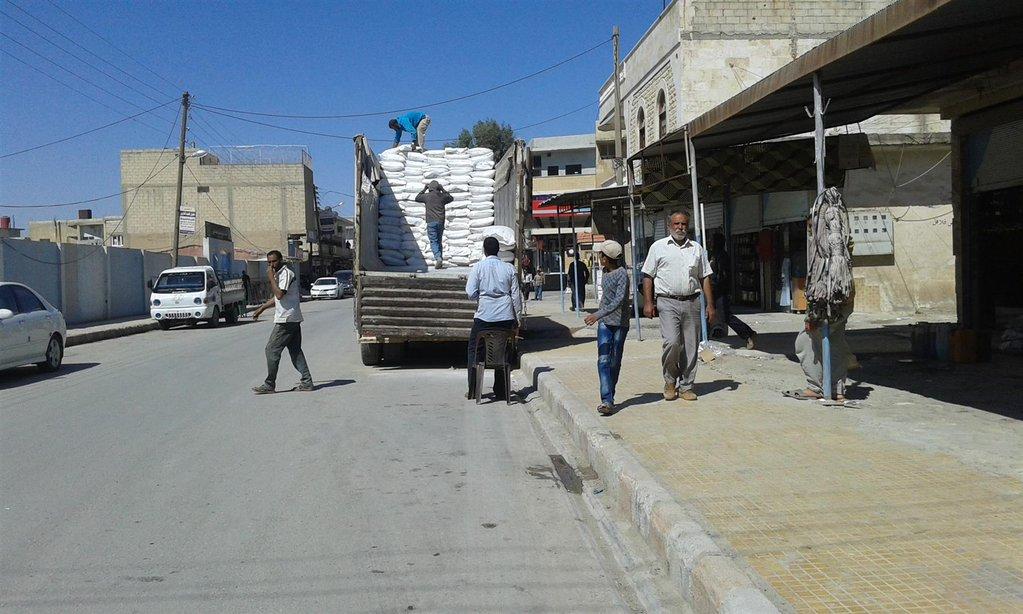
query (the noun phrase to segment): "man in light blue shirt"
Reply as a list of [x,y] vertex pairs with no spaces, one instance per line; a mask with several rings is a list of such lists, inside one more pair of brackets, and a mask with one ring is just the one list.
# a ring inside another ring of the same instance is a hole
[[413,149],[425,149],[425,138],[426,132],[430,125],[431,121],[430,117],[423,113],[416,111],[412,111],[399,116],[390,120],[389,127],[396,132],[393,147],[398,147],[403,132],[407,132],[412,136],[413,144]]
[[[492,236],[483,240],[483,250],[486,257],[475,265],[470,272],[466,287],[468,297],[478,302],[468,346],[468,390],[467,398],[475,398],[475,369],[477,340],[480,333],[489,330],[513,330],[517,328],[522,316],[522,297],[514,266],[500,260],[497,255],[500,248],[498,240]],[[500,400],[509,393],[504,388],[504,379],[495,375],[494,382],[495,396]]]

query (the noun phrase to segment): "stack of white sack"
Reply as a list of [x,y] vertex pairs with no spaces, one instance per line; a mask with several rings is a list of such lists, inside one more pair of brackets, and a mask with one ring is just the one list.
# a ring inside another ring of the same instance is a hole
[[492,226],[481,230],[481,240],[492,236],[498,240],[500,250],[498,256],[501,260],[510,263],[514,262],[515,256],[515,233],[512,228],[505,226]]
[[377,186],[380,192],[379,210],[378,243],[380,258],[387,265],[423,269],[435,264],[427,232],[425,205],[414,200],[427,184],[436,179],[455,199],[446,206],[446,216],[443,237],[443,257],[446,264],[468,267],[482,258],[483,230],[492,226],[494,221],[494,204],[495,164],[492,150],[485,148],[450,148],[413,152],[408,144],[382,152],[379,157],[384,176]]

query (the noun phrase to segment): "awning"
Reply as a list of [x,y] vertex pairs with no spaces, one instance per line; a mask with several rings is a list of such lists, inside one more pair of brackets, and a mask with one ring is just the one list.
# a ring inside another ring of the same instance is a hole
[[[727,188],[731,197],[766,192],[780,192],[816,189],[813,138],[796,138],[715,149],[703,152],[697,156],[697,171],[699,194],[704,202],[721,201]],[[673,203],[688,203],[691,199],[691,182],[685,157],[679,153],[661,155],[658,151],[643,160],[643,184],[637,187],[637,194],[641,195],[645,206]],[[872,167],[874,162],[866,134],[851,134],[826,137],[826,156],[830,163],[825,167],[827,184],[843,187],[846,170]]]
[[628,229],[630,225],[629,214],[628,186],[614,186],[567,192],[560,194],[546,201],[544,205],[552,208],[567,221],[574,215],[587,214],[591,216],[591,224],[597,232],[624,244],[629,242],[630,236]]
[[684,151],[685,132],[689,132],[698,151],[813,132],[813,120],[805,110],[812,107],[812,76],[815,71],[821,74],[823,95],[826,100],[825,128],[852,124],[880,114],[898,112],[938,112],[934,102],[926,97],[975,76],[993,71],[1023,57],[1023,2],[1016,0],[901,0],[818,46],[747,89],[633,155],[631,160]]

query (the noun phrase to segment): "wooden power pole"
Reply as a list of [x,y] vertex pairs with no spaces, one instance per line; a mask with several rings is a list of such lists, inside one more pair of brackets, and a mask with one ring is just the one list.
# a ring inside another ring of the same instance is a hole
[[180,234],[180,213],[182,202],[183,176],[184,166],[186,162],[185,153],[185,142],[187,134],[187,124],[190,95],[186,90],[182,97],[182,110],[181,129],[179,149],[179,162],[177,184],[176,202],[174,216],[174,225],[172,259],[172,267],[178,266]]

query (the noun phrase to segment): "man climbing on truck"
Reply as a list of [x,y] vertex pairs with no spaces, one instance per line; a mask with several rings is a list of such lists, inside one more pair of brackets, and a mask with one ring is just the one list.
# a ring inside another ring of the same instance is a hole
[[421,150],[425,149],[425,137],[431,121],[430,117],[421,112],[415,111],[411,111],[390,120],[389,127],[396,132],[393,146],[396,147],[401,143],[402,132],[407,132],[411,135],[413,142],[413,150],[417,149]]
[[279,364],[282,352],[287,347],[293,364],[301,376],[301,381],[294,389],[300,391],[310,391],[314,389],[312,378],[301,346],[302,342],[301,325],[303,318],[301,312],[299,282],[294,272],[284,263],[282,253],[272,249],[267,255],[269,285],[272,297],[252,314],[253,321],[258,321],[258,317],[271,307],[275,307],[274,324],[265,350],[267,362],[267,376],[265,382],[252,390],[257,394],[267,394],[274,393]]
[[425,205],[425,216],[427,227],[427,233],[437,269],[443,269],[443,236],[445,220],[445,206],[454,200],[453,196],[445,190],[443,186],[437,181],[433,180],[416,196],[415,200]]

